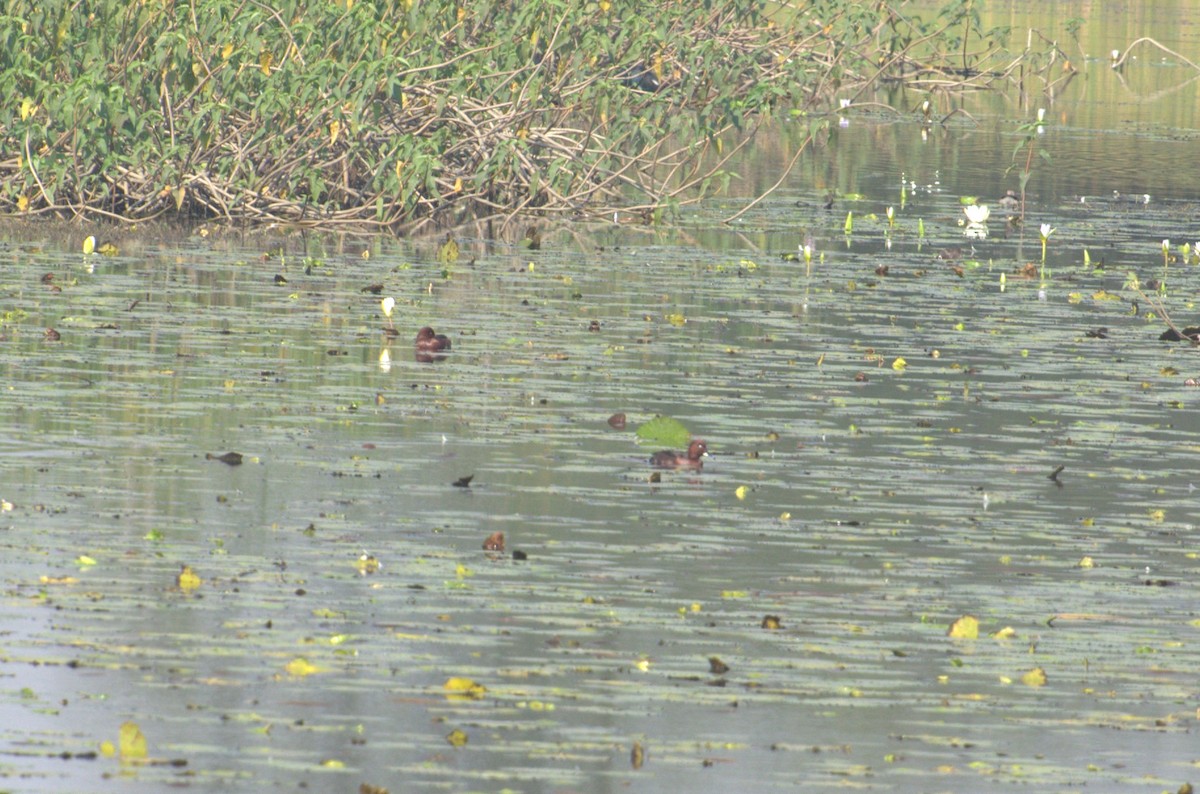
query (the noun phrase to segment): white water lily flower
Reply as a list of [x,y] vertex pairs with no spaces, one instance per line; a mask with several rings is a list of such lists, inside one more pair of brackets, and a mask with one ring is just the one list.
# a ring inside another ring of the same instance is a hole
[[1162,249],[1165,254],[1169,252],[1170,244],[1169,238],[1162,241]]
[[975,224],[982,224],[986,222],[990,215],[990,210],[987,205],[977,204],[963,206],[964,211],[970,223]]
[[386,317],[390,318],[396,303],[395,298],[388,296],[381,301],[381,308],[383,313]]
[[1044,121],[1045,113],[1045,108],[1039,108],[1037,111],[1037,120],[1039,124]]
[[1043,241],[1047,240],[1056,230],[1047,223],[1043,223],[1040,227],[1040,236]]
[[892,221],[894,218],[894,214],[895,214],[893,205],[886,208],[886,215],[889,221]]

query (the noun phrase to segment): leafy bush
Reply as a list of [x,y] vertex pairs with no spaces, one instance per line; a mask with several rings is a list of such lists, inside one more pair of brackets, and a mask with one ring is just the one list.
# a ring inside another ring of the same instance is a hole
[[175,213],[228,219],[366,223],[392,227],[423,218],[518,212],[606,213],[618,206],[653,212],[726,186],[724,142],[733,131],[742,142],[779,111],[825,104],[834,91],[901,74],[920,47],[922,63],[933,69],[963,54],[946,48],[977,29],[967,5],[927,28],[883,5],[823,0],[795,9],[748,0],[588,0],[409,0],[397,3],[204,0],[189,4],[100,0],[84,4],[14,0],[0,19],[0,96],[11,98],[0,111],[0,204],[10,210],[63,215],[84,212],[141,220]]

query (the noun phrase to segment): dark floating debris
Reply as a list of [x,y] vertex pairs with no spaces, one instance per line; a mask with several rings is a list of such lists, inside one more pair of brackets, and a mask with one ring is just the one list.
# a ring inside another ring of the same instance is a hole
[[284,276],[280,274],[276,274],[274,277],[273,282],[276,285],[285,285],[289,282]]
[[453,487],[464,488],[468,488],[475,475],[471,475],[461,477],[452,483]]
[[61,341],[61,333],[52,328],[47,328],[44,333],[44,339],[47,341]]
[[229,452],[219,455],[215,455],[211,453],[206,453],[205,460],[215,460],[231,466],[241,465],[243,462],[243,454],[235,452]]
[[708,659],[710,666],[710,672],[717,675],[722,675],[730,671],[729,666],[722,661],[719,657],[713,656]]
[[1171,328],[1161,334],[1159,338],[1162,341],[1169,341],[1173,342],[1182,341],[1185,339],[1194,343],[1200,342],[1200,327],[1185,327],[1181,331]]
[[521,550],[514,550],[512,553],[512,558],[516,561],[524,561],[528,559],[527,553]]
[[375,284],[371,284],[366,286],[361,289],[362,292],[377,295],[382,293],[384,286],[385,285],[377,283]]
[[1065,465],[1058,465],[1048,476],[1048,478],[1061,488],[1063,485],[1059,478],[1060,473],[1065,470]]
[[1087,338],[1108,339],[1109,328],[1105,327],[1098,327],[1098,328],[1086,330],[1085,335]]
[[761,624],[761,628],[769,630],[780,630],[782,627],[781,618],[776,615],[767,614],[763,619]]

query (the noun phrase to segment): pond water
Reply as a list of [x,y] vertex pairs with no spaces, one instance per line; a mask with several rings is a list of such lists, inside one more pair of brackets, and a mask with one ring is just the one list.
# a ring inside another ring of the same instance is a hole
[[[437,262],[438,242],[231,233],[184,237],[74,228],[65,237],[32,227],[9,232],[1,247],[3,424],[0,425],[0,791],[357,789],[360,783],[393,791],[963,791],[1024,784],[1036,791],[1174,791],[1196,774],[1199,705],[1195,462],[1200,374],[1192,348],[1158,340],[1165,327],[1125,284],[1128,272],[1166,281],[1165,303],[1179,325],[1194,325],[1200,269],[1177,261],[1164,266],[1161,243],[1200,240],[1191,175],[1180,163],[1196,162],[1194,74],[1149,52],[1117,75],[1106,50],[1159,29],[1167,47],[1195,46],[1172,3],[1141,21],[1089,20],[1085,72],[1050,106],[1041,145],[1052,155],[1030,178],[1028,218],[1021,229],[995,205],[987,238],[967,238],[960,223],[962,194],[996,198],[1018,181],[1005,170],[1037,101],[1025,107],[994,95],[969,98],[976,124],[922,125],[851,113],[826,146],[734,225],[716,224],[746,200],[714,201],[674,226],[547,225],[543,251],[460,233],[461,259]],[[661,471],[654,479],[635,427],[659,414],[681,421],[710,447],[703,471]],[[764,189],[778,177],[794,132],[776,129],[746,171]],[[123,762],[99,752],[135,722],[147,740],[149,763]],[[444,361],[417,361],[411,339],[422,324],[454,340]],[[81,255],[82,237],[111,235],[117,256]],[[812,265],[782,258],[810,235],[816,252]],[[977,639],[946,636],[965,614],[979,620]],[[502,531],[506,551],[484,551],[485,538]],[[1053,226],[1043,270],[1039,223]],[[629,417],[622,431],[606,421],[617,411]],[[235,451],[240,465],[207,457]]]

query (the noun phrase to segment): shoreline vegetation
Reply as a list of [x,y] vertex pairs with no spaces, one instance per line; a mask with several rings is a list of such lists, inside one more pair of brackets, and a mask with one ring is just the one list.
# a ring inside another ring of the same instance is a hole
[[650,221],[726,189],[738,179],[727,164],[764,123],[796,123],[807,131],[793,157],[821,143],[834,103],[870,98],[884,84],[902,84],[931,100],[926,111],[861,102],[865,107],[941,123],[953,115],[956,90],[1003,87],[1035,94],[1075,73],[1060,49],[1031,30],[1024,51],[1004,55],[1005,30],[982,30],[976,3],[953,0],[923,16],[892,0],[863,4],[840,0],[770,4],[752,0],[593,0],[577,4],[563,0],[404,0],[398,3],[226,0],[68,3],[15,1],[0,19],[0,152],[0,211],[11,218],[214,221],[402,232],[533,213],[548,217],[606,217],[617,211]]

